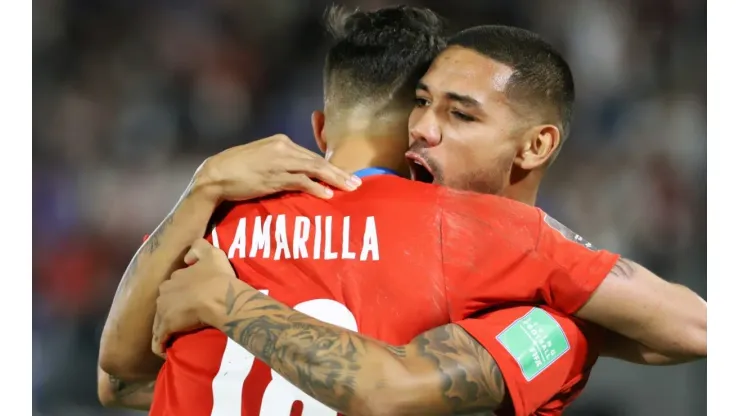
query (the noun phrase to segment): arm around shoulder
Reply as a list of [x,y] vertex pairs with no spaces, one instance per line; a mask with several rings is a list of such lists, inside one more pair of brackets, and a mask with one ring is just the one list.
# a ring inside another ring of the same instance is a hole
[[706,302],[695,293],[683,286],[665,281],[641,265],[604,250],[598,250],[580,236],[549,216],[544,215],[537,251],[551,267],[552,271],[545,286],[548,290],[549,298],[548,304],[563,312],[599,325],[638,343],[655,353],[678,360],[685,360],[689,357],[698,358],[706,356]]
[[423,414],[428,415],[464,414],[495,411],[503,405],[508,405],[507,389],[500,369],[491,354],[461,327],[455,324],[449,324],[425,332],[403,347],[389,347],[395,353],[400,369],[382,377],[389,381],[385,391],[378,391],[374,399],[380,402],[386,401],[376,414],[405,415]]
[[503,379],[493,358],[459,326],[451,324],[433,329],[418,336],[407,345],[396,347],[318,320],[296,311],[262,294],[240,281],[228,281],[226,299],[235,300],[230,303],[215,302],[206,307],[202,320],[220,330],[268,365],[289,382],[320,402],[340,413],[364,416],[427,415],[461,414],[496,409],[505,398]]
[[191,183],[176,206],[135,254],[124,274],[114,297],[101,337],[99,364],[106,372],[128,381],[133,381],[155,377],[163,361],[151,352],[152,327],[159,285],[164,281],[177,269],[184,266],[182,258],[192,242],[204,234],[209,220],[217,204],[213,198],[197,190]]
[[707,356],[707,302],[685,286],[667,282],[637,263],[621,258],[589,299],[575,314],[579,318],[595,323],[644,345],[655,353],[681,361],[703,358]]

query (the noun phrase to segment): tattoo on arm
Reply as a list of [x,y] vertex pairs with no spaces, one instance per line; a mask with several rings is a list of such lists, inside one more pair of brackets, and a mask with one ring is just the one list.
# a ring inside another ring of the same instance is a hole
[[427,331],[414,339],[406,348],[412,350],[409,352],[431,362],[438,373],[440,394],[449,409],[456,414],[462,413],[491,411],[499,408],[506,398],[506,387],[501,373],[495,361],[485,349],[462,328],[453,323]]
[[618,277],[627,278],[632,277],[635,271],[634,263],[627,259],[620,257],[612,269],[611,274]]
[[193,184],[191,181],[186,190],[181,196],[174,208],[172,210],[146,240],[130,262],[125,272],[117,290],[117,294],[130,283],[131,278],[137,271],[140,258],[143,254],[151,255],[157,251],[161,244],[161,237],[174,221],[174,217],[177,210],[186,198],[192,194]]
[[152,233],[145,243],[146,251],[150,254],[154,252],[159,248],[160,244],[160,236],[169,226],[173,222],[174,212],[169,214],[163,221],[159,227]]
[[150,255],[154,253],[160,246],[160,240],[161,236],[169,227],[172,224],[174,216],[174,210],[166,217],[153,233],[149,236],[140,249],[135,255],[131,261],[125,272],[118,289],[119,291],[126,287],[130,280],[130,276],[134,275],[138,268],[139,259],[143,253]]
[[113,376],[108,375],[109,383],[110,398],[111,402],[106,403],[106,406],[113,406],[146,411],[150,409],[153,400],[155,381],[133,382],[126,382]]
[[347,414],[358,413],[358,406],[371,396],[377,400],[387,394],[403,395],[398,383],[392,384],[400,378],[404,377],[403,387],[413,391],[413,403],[404,403],[423,414],[438,414],[484,412],[489,414],[500,406],[507,396],[503,378],[493,358],[468,334],[459,326],[452,324],[436,328],[421,335],[405,346],[391,346],[348,330],[324,323],[294,310],[250,288],[235,290],[236,281],[230,285],[225,296],[224,316],[220,329],[303,391],[335,410]]
[[126,397],[136,393],[147,394],[153,394],[155,381],[143,382],[133,382],[131,383],[125,382],[111,375],[109,379],[112,388],[111,389],[118,401],[124,401]]
[[[158,285],[167,278],[176,269],[183,266],[182,259],[188,246],[198,235],[192,236],[195,232],[203,233],[196,228],[202,216],[203,229],[211,212],[199,211],[203,205],[201,200],[193,200],[192,204],[185,205],[187,198],[191,193],[192,183],[173,209],[139,248],[128,265],[118,285],[101,337],[101,353],[109,364],[117,362],[118,371],[122,371],[122,366],[133,372],[143,375],[155,375],[163,361],[151,352],[151,328],[155,312],[155,303]],[[179,225],[190,218],[196,218],[186,228]],[[183,221],[178,220],[179,216],[183,216]],[[172,247],[167,246],[172,241]]]

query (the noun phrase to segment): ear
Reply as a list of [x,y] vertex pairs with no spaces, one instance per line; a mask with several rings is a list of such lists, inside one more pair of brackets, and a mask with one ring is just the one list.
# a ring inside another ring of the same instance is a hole
[[515,160],[515,164],[522,169],[527,171],[534,170],[542,166],[546,166],[555,153],[559,146],[561,138],[559,129],[554,125],[540,125],[532,128],[525,136],[524,142],[519,154]]
[[317,144],[322,153],[326,153],[327,147],[326,141],[324,137],[325,117],[324,113],[320,111],[314,111],[311,116],[311,122],[314,136]]

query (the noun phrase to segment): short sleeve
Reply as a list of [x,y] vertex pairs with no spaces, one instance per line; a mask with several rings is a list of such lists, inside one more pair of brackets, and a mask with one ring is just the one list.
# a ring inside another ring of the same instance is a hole
[[551,309],[528,306],[518,306],[490,312],[482,316],[455,322],[480,343],[493,358],[502,374],[516,416],[530,415],[552,402],[566,400],[563,396],[580,390],[572,387],[584,384],[590,370],[597,358],[602,337],[599,331]]
[[605,250],[598,250],[591,244],[556,220],[542,212],[542,226],[539,240],[535,253],[553,266],[546,285],[548,305],[567,314],[573,314],[581,308],[614,267],[620,256]]
[[572,314],[580,309],[610,272],[619,258],[617,254],[595,249],[591,244],[537,208],[496,196],[448,192],[444,200],[440,231],[440,240],[442,247],[442,271],[445,280],[449,314],[452,321],[464,319],[491,308],[514,303],[545,304],[566,314]]

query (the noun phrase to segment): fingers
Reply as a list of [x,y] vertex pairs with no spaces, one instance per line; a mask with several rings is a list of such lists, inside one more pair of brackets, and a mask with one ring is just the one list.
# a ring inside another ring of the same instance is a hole
[[286,191],[297,191],[307,193],[322,199],[330,199],[334,193],[332,189],[320,183],[314,181],[304,174],[299,174],[286,173],[275,176],[276,188]]
[[189,250],[186,254],[184,258],[184,262],[189,266],[204,258],[211,250],[216,249],[206,240],[201,238],[195,241],[191,246]]
[[151,344],[151,349],[153,353],[161,358],[165,359],[165,354],[163,344],[159,341],[159,337],[157,333],[154,333]]
[[163,335],[164,324],[164,320],[158,310],[155,316],[152,332],[153,335],[151,345],[152,352],[162,358],[165,358],[165,340],[162,339]]
[[166,356],[164,348],[155,338],[152,341],[152,351],[153,353],[161,358],[166,360]]
[[346,172],[330,163],[319,155],[305,148],[294,143],[286,135],[277,135],[270,138],[275,142],[276,151],[280,154],[285,161],[288,172],[304,174],[310,178],[316,179],[336,188],[347,191],[353,191],[361,184],[361,180],[357,177]]
[[316,179],[335,188],[347,191],[353,191],[361,185],[361,180],[357,177],[346,172],[338,168],[315,154],[313,158],[300,161],[295,161],[289,170],[293,173],[301,173],[313,179]]
[[153,336],[151,346],[153,353],[164,359],[166,358],[166,348],[168,344],[170,338],[170,334],[163,332],[163,327],[160,327],[153,332]]

